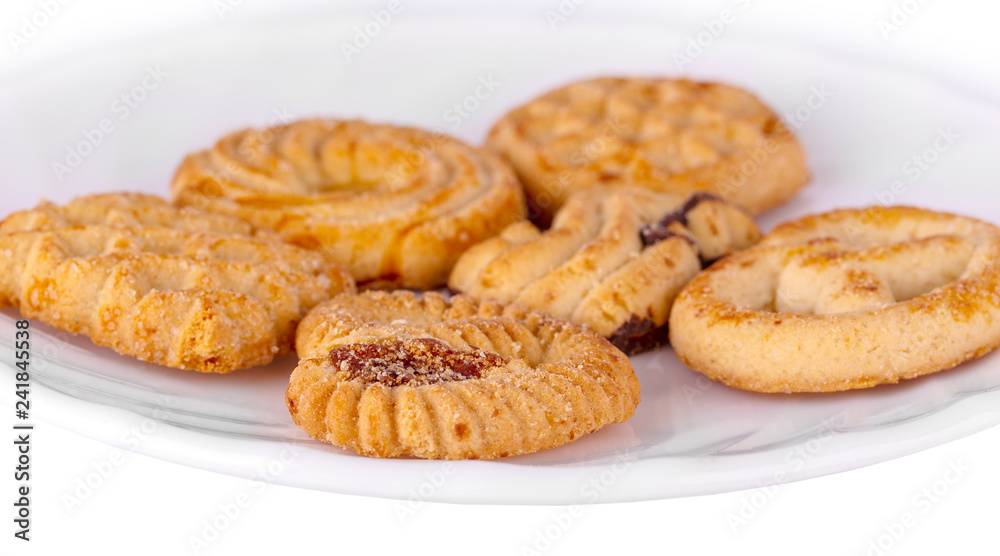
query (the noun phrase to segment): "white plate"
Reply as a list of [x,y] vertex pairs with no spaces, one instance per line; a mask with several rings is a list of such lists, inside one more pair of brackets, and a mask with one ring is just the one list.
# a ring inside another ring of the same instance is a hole
[[[374,460],[312,441],[293,425],[282,402],[293,359],[223,377],[202,375],[143,364],[34,322],[34,380],[45,387],[33,410],[35,416],[106,442],[184,464],[250,478],[261,477],[283,484],[352,494],[471,503],[541,503],[614,502],[682,496],[762,486],[847,470],[926,448],[1000,423],[1000,356],[993,354],[950,371],[898,385],[842,394],[776,396],[747,393],[707,381],[678,363],[668,348],[633,358],[644,396],[634,418],[560,448],[498,461],[446,463],[410,460]],[[675,74],[672,53],[683,52],[684,40],[650,28],[572,26],[559,30],[557,43],[547,27],[527,22],[397,20],[347,64],[338,37],[350,37],[362,19],[227,27],[86,56],[8,77],[0,118],[8,126],[0,141],[4,212],[33,205],[42,197],[63,201],[86,192],[125,190],[165,193],[174,168],[186,151],[206,146],[230,129],[316,115],[355,117],[438,128],[479,143],[492,121],[519,102],[572,79],[602,74]],[[976,97],[973,86],[952,80],[947,87],[928,77],[842,54],[833,56],[801,46],[794,48],[729,35],[717,41],[686,68],[693,77],[728,81],[754,90],[782,114],[789,114],[808,152],[815,180],[797,199],[764,217],[764,225],[818,210],[885,202],[921,205],[995,220],[999,115],[996,100]],[[455,127],[454,105],[474,95],[481,79],[499,84]],[[9,365],[16,311],[0,313],[0,358]],[[80,155],[80,163],[67,174],[52,163],[68,164],[69,150]],[[106,117],[114,127],[110,133],[94,134]],[[126,112],[122,94],[133,96]],[[911,159],[925,157],[925,170]]]

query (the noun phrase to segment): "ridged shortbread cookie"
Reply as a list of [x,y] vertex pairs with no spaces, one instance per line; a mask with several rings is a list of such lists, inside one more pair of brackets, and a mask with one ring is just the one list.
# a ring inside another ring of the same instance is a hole
[[741,89],[717,83],[702,83],[681,79],[625,78],[600,78],[570,84],[535,99],[505,115],[492,130],[487,143],[510,160],[526,188],[529,200],[541,211],[540,220],[547,221],[576,190],[592,187],[637,186],[665,192],[705,191],[719,195],[756,214],[787,200],[809,181],[805,158],[799,143],[774,112],[753,95]]
[[678,356],[690,367],[731,386],[765,392],[814,392],[863,388],[940,371],[989,352],[1000,345],[1000,228],[971,218],[907,207],[843,210],[812,216],[776,227],[758,246],[725,258],[692,280],[676,299],[670,319],[670,340]]
[[220,373],[267,363],[292,350],[296,324],[310,308],[338,293],[355,291],[354,282],[345,270],[327,261],[320,253],[285,244],[274,237],[253,237],[246,222],[189,208],[177,208],[158,198],[142,195],[114,194],[80,198],[62,207],[46,202],[34,210],[15,213],[0,224],[0,305],[16,305],[24,315],[68,331],[88,335],[95,343],[143,360],[178,368]]
[[437,293],[387,292],[371,291],[358,295],[341,295],[313,310],[300,325],[296,342],[301,361],[291,377],[285,400],[295,423],[313,438],[375,457],[413,456],[423,458],[488,459],[532,452],[560,445],[631,416],[640,398],[639,385],[628,358],[605,340],[570,323],[518,307],[456,296],[449,300]]
[[496,155],[451,138],[416,129],[354,121],[314,119],[262,130],[248,129],[224,136],[213,148],[186,156],[174,179],[172,192],[176,202],[246,219],[258,227],[273,229],[289,242],[323,250],[331,260],[346,267],[361,284],[383,287],[429,288],[443,285],[455,260],[466,247],[493,235],[525,214],[522,189],[510,167]]
[[478,298],[493,298],[505,303],[516,302],[590,328],[627,353],[634,353],[666,342],[665,326],[674,296],[706,264],[729,253],[750,246],[760,238],[760,231],[746,212],[708,193],[672,194],[632,188],[610,190],[596,188],[580,191],[567,201],[548,230],[542,231],[526,221],[512,225],[499,235],[469,249],[457,263],[448,282],[451,288]]
[[63,205],[43,201],[35,208],[11,214],[0,223],[0,233],[48,230],[67,227],[96,225],[101,226],[165,227],[188,232],[206,232],[253,236],[254,230],[250,223],[240,219],[207,212],[193,208],[179,208],[156,196],[138,193],[121,192],[89,195],[77,198]]

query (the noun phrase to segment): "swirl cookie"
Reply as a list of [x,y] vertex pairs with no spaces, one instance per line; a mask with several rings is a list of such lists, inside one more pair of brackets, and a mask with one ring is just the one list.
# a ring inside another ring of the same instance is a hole
[[691,281],[677,297],[670,318],[670,340],[679,358],[693,369],[734,387],[765,392],[819,392],[869,387],[944,370],[991,351],[1000,344],[1000,228],[971,218],[907,207],[873,208],[858,210],[840,210],[781,225],[765,237],[759,245],[723,259]]
[[295,423],[315,439],[348,448],[366,456],[459,459],[486,459],[527,453],[561,445],[632,415],[640,397],[638,381],[627,357],[601,338],[574,325],[522,308],[457,296],[449,300],[437,293],[385,292],[371,291],[358,295],[341,295],[311,311],[299,327],[296,344],[301,360],[291,377],[285,400]]
[[722,196],[756,214],[787,200],[809,181],[805,158],[799,143],[774,112],[747,91],[716,83],[699,83],[681,79],[600,78],[572,84],[550,92],[505,115],[492,130],[487,143],[510,160],[525,187],[529,199],[541,212],[541,221],[547,221],[576,190],[592,187],[637,186],[665,192],[705,191]]
[[310,308],[338,293],[355,291],[353,280],[345,270],[328,262],[321,254],[283,243],[276,238],[250,236],[248,223],[227,217],[174,207],[155,197],[122,194],[80,198],[62,207],[46,202],[36,209],[13,214],[0,224],[0,278],[0,306],[15,305],[25,315],[61,329],[89,336],[95,343],[142,360],[183,369],[222,373],[266,363],[292,350],[296,325]]
[[266,130],[243,130],[223,137],[213,148],[186,156],[174,179],[172,194],[178,203],[246,219],[258,227],[273,229],[289,242],[311,248],[321,247],[332,261],[346,267],[359,282],[384,287],[428,288],[443,285],[453,264],[464,249],[495,234],[524,215],[524,195],[511,169],[495,154],[469,146],[457,140],[415,129],[363,123],[359,121],[305,120]]
[[675,294],[710,261],[755,243],[761,234],[750,217],[735,206],[705,193],[682,195],[630,188],[612,190],[595,188],[577,192],[558,212],[550,229],[543,232],[526,221],[509,226],[501,234],[469,249],[456,264],[449,281],[449,287],[477,298],[493,298],[503,303],[516,302],[590,328],[627,353],[634,353],[666,342],[665,326]]

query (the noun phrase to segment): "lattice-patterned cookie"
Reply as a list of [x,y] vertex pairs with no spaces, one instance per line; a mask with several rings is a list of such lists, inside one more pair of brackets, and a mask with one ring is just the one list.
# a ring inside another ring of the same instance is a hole
[[321,254],[265,237],[251,237],[248,223],[191,209],[179,209],[153,197],[134,195],[103,195],[81,198],[61,208],[45,202],[38,209],[12,214],[0,226],[0,306],[16,305],[24,315],[68,331],[85,334],[96,343],[143,360],[179,368],[210,372],[225,372],[266,363],[292,350],[296,324],[310,308],[338,293],[354,291],[354,282],[345,270],[327,261]]
[[1000,345],[1000,228],[971,218],[907,207],[873,208],[858,210],[840,210],[784,224],[766,236],[758,246],[723,259],[691,281],[676,299],[670,319],[670,339],[678,356],[693,369],[738,388],[769,392],[833,391],[874,386],[943,370],[991,351]]
[[638,382],[627,357],[601,338],[574,325],[518,307],[489,302],[479,303],[461,295],[448,300],[438,293],[385,292],[370,291],[359,295],[341,295],[313,310],[300,325],[296,342],[301,361],[291,377],[285,400],[295,422],[313,438],[375,457],[408,456],[453,459],[502,457],[552,448],[631,416],[640,398]]
[[359,121],[305,120],[266,130],[244,130],[225,136],[213,148],[190,155],[183,162],[173,182],[173,194],[177,202],[243,218],[258,227],[274,229],[289,242],[323,250],[331,260],[348,268],[358,281],[377,286],[425,288],[443,285],[453,264],[465,248],[496,233],[525,214],[523,194],[512,170],[496,155],[450,138],[415,129],[371,124]]
[[559,210],[550,229],[543,232],[526,221],[509,226],[501,234],[469,249],[457,263],[448,282],[451,288],[478,298],[493,298],[505,303],[516,302],[590,328],[626,352],[633,353],[667,342],[665,326],[674,296],[706,263],[755,243],[761,235],[751,218],[739,208],[709,194],[672,194],[632,188],[609,190],[595,188],[578,192]]
[[487,142],[513,164],[527,191],[528,197],[541,212],[541,221],[555,213],[572,193],[588,187],[638,186],[658,191],[677,192],[704,191],[717,194],[756,214],[788,199],[809,180],[804,155],[798,142],[773,111],[748,92],[722,84],[693,82],[681,79],[601,78],[575,83],[550,92],[507,114],[496,124]]

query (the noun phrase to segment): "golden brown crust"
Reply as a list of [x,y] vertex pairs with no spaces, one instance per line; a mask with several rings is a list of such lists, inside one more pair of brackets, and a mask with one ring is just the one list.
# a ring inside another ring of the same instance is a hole
[[285,244],[272,237],[251,237],[248,223],[188,208],[180,209],[149,195],[112,195],[82,197],[62,207],[45,202],[34,210],[15,213],[0,223],[0,267],[7,269],[0,278],[0,305],[15,305],[26,317],[39,319],[55,327],[89,336],[95,343],[143,360],[178,368],[220,373],[263,364],[291,351],[296,324],[311,307],[338,293],[355,291],[353,280],[343,269],[328,262],[321,254]]
[[670,339],[677,354],[688,366],[712,378],[740,388],[766,392],[800,392],[833,391],[867,387],[945,370],[1000,346],[1000,228],[971,218],[907,207],[875,208],[833,211],[780,225],[757,246],[724,259],[692,280],[676,299],[670,320]]
[[492,298],[504,303],[515,302],[585,326],[606,337],[628,354],[651,348],[666,340],[664,330],[674,296],[702,267],[704,263],[756,243],[761,234],[751,218],[736,206],[706,194],[668,194],[633,188],[609,190],[594,188],[576,193],[557,214],[551,228],[543,233],[526,221],[511,225],[501,234],[469,249],[458,261],[448,282],[452,289],[480,299]]
[[574,83],[548,93],[507,114],[494,127],[487,142],[511,162],[525,186],[530,201],[542,211],[542,222],[555,213],[574,191],[595,186],[606,187],[635,186],[666,192],[707,191],[724,197],[756,214],[787,200],[809,181],[803,151],[794,136],[771,110],[747,91],[716,83],[700,83],[679,79],[600,78]]
[[297,122],[265,130],[244,130],[224,136],[212,149],[193,153],[184,160],[175,177],[172,190],[176,202],[243,218],[257,226],[275,230],[287,241],[309,247],[321,247],[331,260],[348,268],[359,282],[398,287],[429,288],[443,284],[452,265],[466,247],[498,233],[505,225],[524,217],[524,195],[511,169],[495,154],[469,146],[457,140],[411,128],[371,124],[360,121],[315,120]]
[[250,223],[240,219],[206,212],[193,208],[179,208],[158,197],[144,194],[120,192],[90,195],[72,200],[64,205],[43,201],[35,208],[11,214],[0,223],[0,233],[46,230],[75,226],[102,225],[109,226],[164,227],[189,232],[209,232],[225,234],[252,235],[253,229]]
[[[296,340],[301,362],[291,377],[285,400],[294,421],[313,438],[377,457],[415,456],[423,458],[486,459],[532,452],[560,445],[612,423],[629,419],[639,401],[639,385],[628,358],[605,340],[574,325],[516,306],[506,306],[490,301],[480,303],[462,295],[447,299],[438,293],[386,292],[369,291],[359,295],[341,295],[317,307],[301,322]],[[456,358],[461,366],[451,365],[452,373],[442,380],[386,378],[385,371],[401,360],[413,361],[414,353],[426,360],[427,345],[443,344],[441,357]],[[370,370],[359,369],[351,354],[370,354]],[[470,372],[468,360],[482,361]]]

